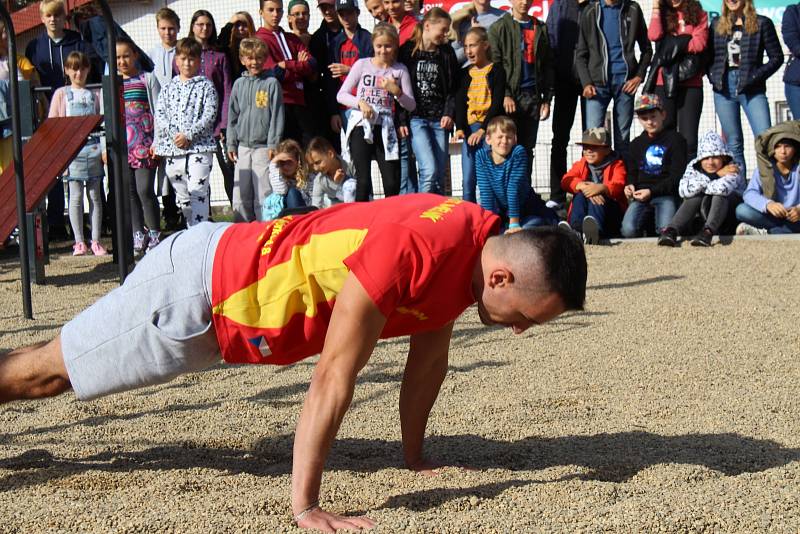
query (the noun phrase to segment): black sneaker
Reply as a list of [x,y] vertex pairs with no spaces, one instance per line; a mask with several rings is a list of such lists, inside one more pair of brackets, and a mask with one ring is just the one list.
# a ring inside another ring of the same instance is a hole
[[710,247],[712,244],[713,232],[708,228],[704,228],[700,233],[693,237],[690,243],[693,246],[706,247]]
[[657,242],[658,246],[676,247],[678,243],[678,237],[677,232],[674,228],[667,227],[662,230]]
[[583,218],[582,225],[582,231],[585,245],[596,245],[600,243],[599,226],[598,222],[592,215],[588,215]]

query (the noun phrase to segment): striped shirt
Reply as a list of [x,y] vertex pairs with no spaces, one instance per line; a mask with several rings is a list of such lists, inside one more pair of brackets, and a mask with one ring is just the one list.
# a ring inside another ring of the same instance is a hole
[[490,89],[488,82],[488,75],[494,65],[490,63],[483,68],[472,67],[468,70],[471,79],[467,94],[467,119],[469,124],[483,123],[492,104]]
[[526,177],[527,161],[525,150],[521,145],[516,145],[505,161],[500,164],[494,164],[489,147],[479,150],[476,155],[476,171],[477,183],[480,193],[480,203],[481,207],[503,217],[514,218],[522,218],[522,208],[532,193],[530,182]]

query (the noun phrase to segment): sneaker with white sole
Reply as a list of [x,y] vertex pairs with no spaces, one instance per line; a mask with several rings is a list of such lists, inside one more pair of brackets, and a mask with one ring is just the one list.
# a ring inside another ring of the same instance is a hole
[[559,202],[554,200],[549,200],[547,201],[546,202],[546,207],[557,211],[558,210],[562,209],[563,205]]
[[592,215],[588,215],[583,218],[582,225],[582,230],[584,243],[590,245],[596,245],[600,243],[599,226],[598,222]]
[[102,245],[99,241],[92,241],[90,246],[92,253],[96,256],[106,256],[108,253],[106,249]]
[[154,248],[160,243],[160,238],[161,232],[152,230],[148,231],[148,239],[147,252],[150,252]]
[[747,223],[742,222],[737,226],[735,234],[740,236],[745,235],[767,235],[768,233],[767,229],[761,228],[756,227]]
[[141,254],[144,250],[147,244],[147,239],[144,233],[140,231],[135,231],[133,238],[133,246],[135,254]]
[[87,251],[87,248],[85,243],[81,241],[82,242],[76,242],[73,246],[73,256],[79,256],[86,255]]

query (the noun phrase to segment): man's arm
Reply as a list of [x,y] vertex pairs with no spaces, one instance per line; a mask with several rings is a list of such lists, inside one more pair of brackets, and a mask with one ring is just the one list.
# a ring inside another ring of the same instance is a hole
[[317,506],[323,469],[334,438],[352,399],[356,376],[369,359],[386,321],[355,275],[351,273],[347,278],[334,306],[321,357],[315,368],[296,430],[293,453],[292,492],[292,509],[294,515],[303,514],[296,524],[302,528],[314,528],[328,532],[338,529],[350,529],[371,528],[375,523],[365,517],[344,517],[326,512]]
[[412,335],[410,339],[410,347],[401,387],[399,404],[404,461],[407,468],[417,471],[424,471],[435,467],[423,457],[423,444],[428,418],[448,369],[448,358],[449,346],[453,328],[453,322],[437,330]]

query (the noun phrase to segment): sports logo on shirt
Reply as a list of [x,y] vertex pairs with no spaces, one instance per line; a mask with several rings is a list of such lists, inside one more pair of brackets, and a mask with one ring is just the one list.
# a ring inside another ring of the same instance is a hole
[[268,96],[266,90],[257,90],[255,97],[255,102],[256,108],[262,109],[268,107]]

